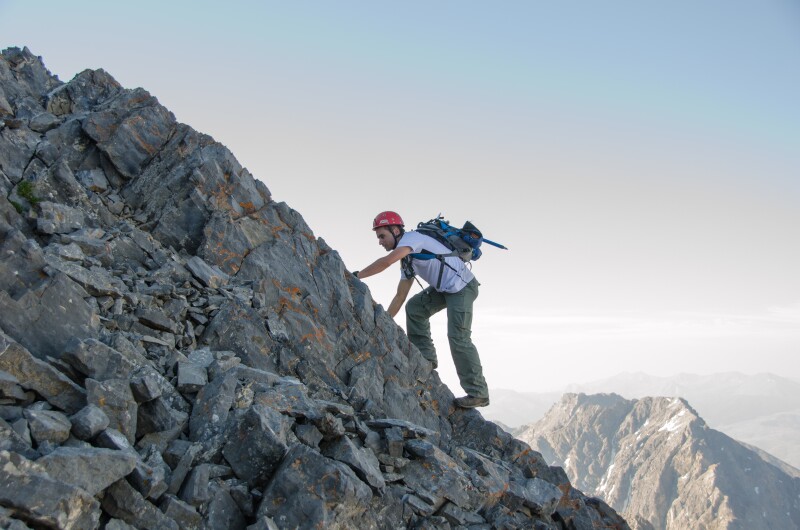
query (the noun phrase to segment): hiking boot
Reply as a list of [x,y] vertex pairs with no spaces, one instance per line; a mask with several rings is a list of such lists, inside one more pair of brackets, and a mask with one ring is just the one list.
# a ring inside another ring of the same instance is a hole
[[488,406],[490,402],[488,397],[483,398],[470,396],[469,395],[460,397],[454,400],[454,404],[458,407],[468,409],[472,408]]

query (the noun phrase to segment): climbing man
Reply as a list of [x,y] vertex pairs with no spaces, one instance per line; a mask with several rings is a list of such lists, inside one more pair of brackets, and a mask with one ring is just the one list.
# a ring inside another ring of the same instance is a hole
[[468,395],[454,399],[455,405],[462,408],[475,408],[489,405],[489,395],[478,352],[471,339],[471,328],[473,313],[473,304],[479,293],[479,283],[472,272],[458,256],[450,256],[439,259],[416,259],[413,254],[451,254],[451,250],[432,237],[418,232],[404,230],[404,223],[400,215],[392,211],[384,211],[376,216],[373,222],[373,228],[379,243],[388,253],[363,269],[352,273],[358,278],[363,279],[381,272],[396,262],[401,261],[401,276],[396,293],[388,308],[389,315],[395,317],[406,300],[416,275],[420,277],[430,285],[411,298],[406,305],[406,329],[409,339],[436,369],[438,365],[435,347],[431,337],[430,317],[441,310],[447,308],[448,336],[451,353],[461,386]]

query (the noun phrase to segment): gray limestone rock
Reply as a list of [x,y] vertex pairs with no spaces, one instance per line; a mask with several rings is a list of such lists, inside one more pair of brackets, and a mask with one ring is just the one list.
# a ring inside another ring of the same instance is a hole
[[108,427],[110,422],[109,418],[101,408],[95,405],[91,404],[83,408],[69,418],[72,424],[72,434],[82,440],[89,440]]
[[[7,292],[12,299],[17,299],[30,289],[35,289],[42,281],[42,271],[46,264],[44,252],[35,241],[27,238],[21,230],[11,228],[7,230],[0,229],[4,235],[0,240],[0,289]],[[9,203],[0,200],[0,205]]]
[[13,513],[11,510],[1,507],[0,508],[0,527],[6,530],[32,530],[29,526],[22,521],[18,519],[12,518]]
[[109,427],[97,435],[93,443],[98,447],[111,449],[119,451],[125,451],[138,456],[134,448],[128,440],[126,436],[116,429]]
[[0,399],[8,399],[16,401],[23,401],[26,399],[26,395],[17,378],[13,374],[0,370]]
[[[458,464],[452,458],[437,447],[427,444],[424,451],[420,451],[424,456],[413,459],[403,469],[404,480],[407,485],[416,491],[418,496],[422,491],[430,495],[430,503],[438,510],[447,500],[468,511],[471,507],[471,496],[467,493],[471,488],[471,483]],[[429,447],[433,449],[432,454],[427,454]],[[431,475],[438,478],[434,481],[430,480]]]
[[105,526],[104,530],[137,530],[135,526],[130,525],[122,520],[113,518],[108,521]]
[[224,304],[206,328],[199,342],[214,350],[227,350],[232,351],[241,359],[242,363],[250,367],[271,372],[277,372],[276,353],[278,346],[272,338],[264,323],[264,318],[260,316],[258,312],[237,300],[233,300]]
[[33,156],[40,138],[38,134],[26,128],[12,128],[4,127],[0,132],[0,166],[9,179],[16,183],[22,179],[25,170]]
[[189,474],[187,479],[183,485],[180,492],[180,498],[187,503],[196,507],[201,505],[209,501],[211,497],[209,486],[210,481],[211,465],[207,464],[200,464],[193,468]]
[[199,364],[190,361],[178,362],[178,382],[177,387],[180,392],[187,393],[196,393],[208,383],[208,374],[206,368]]
[[130,385],[135,398],[139,404],[151,401],[160,397],[163,391],[162,386],[159,382],[159,378],[157,374],[149,372],[145,372],[138,375],[132,379]]
[[[42,166],[36,166],[40,158],[35,159],[26,171],[26,178],[30,178],[36,175],[36,188],[40,197],[47,198],[47,202],[57,204],[53,226],[57,229],[57,233],[69,233],[82,227],[87,215],[90,219],[95,217],[92,206],[86,191],[76,179],[67,157],[52,158],[56,156],[57,150],[53,148],[52,155],[43,157]],[[45,162],[52,164],[44,168]],[[42,233],[47,233],[47,230],[38,230]],[[47,213],[48,218],[52,215]]]
[[469,477],[474,487],[484,496],[486,508],[491,508],[499,502],[507,489],[512,475],[512,467],[501,460],[495,460],[486,455],[474,450],[463,447],[457,447],[453,453],[471,469]]
[[416,438],[427,437],[436,439],[438,433],[430,429],[417,425],[407,420],[388,418],[380,418],[370,420],[366,422],[369,427],[379,429],[385,429],[396,428],[401,430],[404,438]]
[[188,357],[189,361],[206,369],[214,362],[216,353],[227,353],[231,355],[233,354],[230,352],[213,352],[207,348],[200,348],[189,353]]
[[346,430],[341,419],[334,416],[326,412],[320,416],[313,418],[313,422],[321,434],[324,440],[328,441],[340,438],[346,434]]
[[229,434],[228,440],[223,449],[223,455],[234,471],[239,479],[247,481],[253,486],[264,484],[270,477],[287,452],[287,432],[290,427],[290,422],[278,412],[263,405],[256,404],[247,409],[240,414],[235,428]]
[[36,132],[43,133],[58,126],[60,122],[60,119],[54,115],[48,112],[42,112],[31,119],[29,125],[30,129]]
[[436,511],[436,507],[417,496],[413,494],[406,494],[403,498],[404,505],[408,505],[416,514],[423,516],[430,516]]
[[37,359],[26,349],[14,341],[0,330],[0,369],[14,376],[23,388],[34,390],[51,404],[68,413],[75,413],[86,405],[86,392],[47,362]]
[[202,445],[197,442],[186,447],[177,464],[173,467],[173,471],[168,488],[168,493],[175,495],[179,493],[187,476],[191,470],[195,460],[202,450]]
[[142,324],[155,330],[164,331],[176,334],[180,331],[177,323],[161,311],[156,309],[141,308],[136,310],[135,315]]
[[381,494],[386,484],[384,478],[380,470],[380,463],[372,451],[367,448],[357,447],[348,437],[344,436],[332,442],[324,445],[322,453],[328,457],[347,464],[356,474],[361,479]]
[[525,487],[525,505],[538,514],[551,515],[562,497],[563,493],[558,487],[548,482],[538,478],[532,478],[527,480]]
[[137,413],[137,438],[156,433],[169,432],[176,430],[180,433],[189,421],[189,414],[173,407],[173,403],[167,397],[158,397],[158,398],[142,403],[138,406]]
[[105,512],[139,529],[146,530],[179,530],[178,524],[149,502],[124,479],[113,483],[106,491],[102,503],[102,507]]
[[135,440],[137,421],[137,404],[130,389],[130,385],[127,379],[110,379],[103,382],[88,378],[86,379],[87,399],[88,403],[96,406],[103,410],[110,420],[110,426],[120,432],[127,438],[129,443],[133,444]]
[[281,522],[281,526],[292,528],[333,527],[357,527],[356,521],[365,511],[372,497],[371,489],[360,480],[348,466],[325,457],[302,444],[298,444],[292,447],[275,473],[273,479],[263,492],[263,499],[257,513],[258,517],[266,516]]
[[101,193],[107,191],[110,185],[102,168],[95,168],[93,169],[76,172],[76,177],[83,186],[92,191]]
[[134,470],[137,460],[133,454],[122,451],[91,447],[87,448],[69,447],[60,447],[36,461],[41,465],[51,478],[64,483],[80,487],[91,495],[95,496],[117,481],[126,476]]
[[[45,280],[34,289],[27,291],[18,298],[13,299],[4,291],[0,291],[0,327],[5,332],[3,336],[11,337],[39,359],[45,359],[49,356],[59,358],[67,342],[74,338],[96,337],[99,329],[99,319],[95,311],[83,300],[90,296],[85,290],[63,273],[56,273],[53,277]],[[8,339],[0,338],[0,350],[7,348]]]
[[[208,366],[208,374],[209,378],[214,379],[219,375],[230,370],[237,369],[237,375],[241,379],[251,379],[252,375],[256,372],[264,374],[268,374],[268,372],[259,371],[255,369],[251,369],[241,366],[241,359],[232,352],[214,352],[214,359]],[[247,370],[246,374],[242,371],[238,371],[240,367]]]
[[221,377],[217,378],[202,388],[198,394],[189,420],[190,438],[193,441],[201,440],[219,433],[225,426],[234,398],[237,380],[234,374],[229,373]]
[[66,415],[57,411],[47,410],[34,410],[29,408],[25,412],[25,417],[28,421],[31,436],[37,445],[49,442],[55,444],[59,444],[65,441],[69,438],[71,427],[71,423]]
[[137,367],[131,359],[96,339],[90,338],[82,340],[74,339],[67,344],[61,358],[82,374],[98,381],[104,381],[110,379],[128,379]]
[[[384,434],[386,449],[389,455],[396,458],[403,457],[405,448],[405,438],[401,429],[397,427],[393,427],[384,430]],[[411,445],[412,449],[413,448],[418,446]]]
[[255,399],[256,402],[274,409],[284,414],[298,418],[307,418],[314,421],[322,420],[326,413],[331,419],[333,416],[325,412],[320,404],[308,396],[308,391],[306,386],[301,384],[281,383],[271,388],[264,389],[263,391],[256,394]]
[[77,263],[71,261],[56,259],[54,256],[48,255],[48,264],[53,270],[62,272],[79,285],[89,294],[93,296],[110,296],[114,298],[120,298],[127,290],[123,282],[114,276],[106,269],[99,266],[91,266],[89,269]]
[[318,450],[320,442],[324,439],[319,430],[313,424],[297,424],[294,430],[296,435],[299,440],[310,447],[310,448]]
[[134,468],[128,478],[129,483],[135,487],[143,497],[153,500],[157,500],[166,492],[170,478],[171,471],[158,450],[153,444],[143,451],[142,459],[137,460]]
[[[158,451],[162,453],[166,450],[170,443],[176,440],[182,435],[186,424],[185,420],[183,423],[165,431],[152,432],[142,435],[136,445],[137,449],[142,449],[152,445],[156,447]],[[137,421],[137,427],[140,425]],[[188,415],[186,419],[188,422]]]
[[176,521],[181,530],[201,530],[203,518],[197,511],[194,506],[182,501],[173,495],[165,495],[160,504],[160,508],[167,517]]
[[[226,481],[226,487],[230,486],[229,493],[244,516],[250,519],[254,518],[255,514],[255,510],[254,495],[250,491],[246,483],[242,483],[234,480]],[[260,496],[260,490],[253,490],[254,492],[258,492]]]
[[255,369],[245,365],[239,364],[240,361],[230,368],[235,368],[237,375],[240,379],[260,383],[268,387],[272,387],[281,382],[285,379],[275,373],[264,370]]
[[60,258],[69,261],[81,262],[86,259],[86,255],[80,247],[74,243],[70,243],[65,245],[59,245],[51,243],[45,250],[53,253]]
[[174,132],[176,124],[174,116],[168,111],[157,103],[155,99],[142,88],[123,93],[111,109],[93,113],[83,123],[84,131],[96,142],[98,146],[108,157],[116,169],[123,175],[130,178],[139,174]]
[[207,287],[216,288],[226,285],[229,280],[229,276],[223,272],[216,266],[211,266],[202,259],[196,256],[194,256],[188,260],[186,265],[189,270],[201,283]]
[[461,509],[453,503],[448,502],[437,512],[439,516],[443,517],[452,525],[458,527],[485,524],[486,522],[484,518],[476,513],[467,512]]
[[39,526],[71,530],[95,529],[99,526],[100,514],[99,503],[89,494],[81,488],[55,480],[47,474],[44,467],[28,460],[18,454],[0,451],[0,504],[10,509],[15,516]]
[[257,522],[247,527],[247,530],[279,530],[278,525],[271,518],[264,516],[257,518]]
[[49,202],[43,202],[39,204],[40,209],[40,213],[37,219],[37,229],[40,233],[47,234],[59,234],[72,232],[84,226],[84,215],[81,210],[60,204]]
[[425,440],[411,439],[405,443],[405,447],[411,455],[421,459],[435,457],[437,449],[435,445]]
[[39,456],[38,452],[34,451],[31,446],[31,441],[20,436],[14,428],[5,420],[0,418],[0,451],[9,451],[17,453],[27,458],[34,459]]
[[101,69],[92,71],[87,69],[77,74],[72,80],[48,92],[45,97],[47,110],[55,115],[60,116],[71,113],[83,112],[97,105],[118,94],[122,88],[110,75]]
[[217,484],[207,507],[205,520],[207,528],[214,528],[236,530],[245,530],[247,525],[246,519],[236,503],[227,489]]
[[11,426],[12,429],[27,446],[31,446],[33,442],[30,431],[30,428],[28,420],[21,418],[12,423]]

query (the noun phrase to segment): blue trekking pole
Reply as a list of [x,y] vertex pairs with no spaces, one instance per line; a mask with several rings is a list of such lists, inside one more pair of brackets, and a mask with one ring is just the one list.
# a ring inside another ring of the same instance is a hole
[[485,238],[483,238],[482,242],[489,244],[498,248],[508,250],[508,248],[500,243],[494,242]]

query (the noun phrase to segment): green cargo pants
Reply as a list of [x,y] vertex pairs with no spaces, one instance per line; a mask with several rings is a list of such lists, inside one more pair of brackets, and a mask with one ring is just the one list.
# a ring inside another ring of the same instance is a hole
[[409,339],[420,351],[424,357],[436,367],[438,364],[435,347],[431,337],[429,317],[447,307],[448,335],[451,353],[462,388],[470,396],[482,398],[489,396],[488,388],[483,375],[479,354],[471,339],[471,329],[473,313],[473,304],[479,293],[479,282],[475,278],[458,293],[437,292],[433,287],[429,287],[412,297],[406,304],[407,332]]

